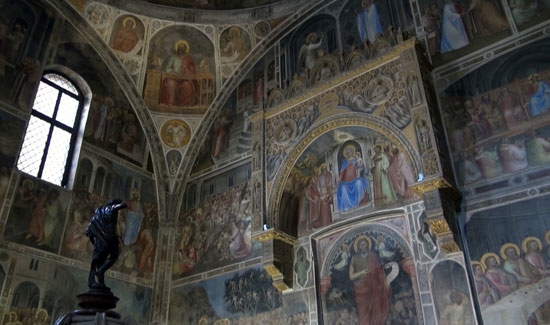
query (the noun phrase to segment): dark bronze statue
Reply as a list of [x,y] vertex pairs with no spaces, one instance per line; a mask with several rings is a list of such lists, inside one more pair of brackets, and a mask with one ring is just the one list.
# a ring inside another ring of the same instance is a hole
[[88,285],[90,289],[108,289],[105,284],[104,280],[105,276],[105,272],[115,264],[119,256],[120,251],[119,244],[119,236],[117,232],[118,211],[128,206],[120,200],[114,200],[96,209],[91,219],[86,233],[94,247],[90,273],[89,272]]

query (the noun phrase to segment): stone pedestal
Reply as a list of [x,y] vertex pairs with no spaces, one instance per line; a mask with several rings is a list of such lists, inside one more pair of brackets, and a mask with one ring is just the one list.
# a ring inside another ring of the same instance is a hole
[[115,296],[113,294],[110,289],[106,288],[107,289],[91,289],[88,291],[77,296],[78,302],[78,306],[82,309],[78,309],[62,317],[56,321],[55,325],[68,325],[72,324],[85,325],[106,325],[115,324],[119,325],[126,324],[121,320],[121,316],[111,309],[116,308],[116,305],[119,299]]

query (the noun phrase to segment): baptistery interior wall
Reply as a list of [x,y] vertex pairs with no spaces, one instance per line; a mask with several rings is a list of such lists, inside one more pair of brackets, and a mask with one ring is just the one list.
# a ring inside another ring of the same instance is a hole
[[[92,247],[85,233],[89,218],[96,207],[115,197],[130,202],[131,209],[121,214],[119,225],[123,240],[121,258],[110,273],[107,281],[125,302],[121,306],[130,321],[145,324],[150,319],[151,301],[158,221],[157,202],[154,177],[150,163],[148,145],[142,128],[134,112],[119,86],[98,54],[74,27],[47,5],[39,1],[1,1],[0,25],[2,30],[0,59],[1,71],[0,117],[2,150],[0,154],[1,228],[1,313],[5,323],[52,324],[59,316],[75,308],[75,295],[84,291]],[[79,86],[84,98],[85,114],[82,123],[86,123],[78,163],[72,167],[75,171],[74,183],[70,188],[57,186],[20,172],[16,167],[35,94],[44,71],[60,73]]]
[[[83,233],[92,208],[115,196],[132,202],[135,209],[123,214],[119,229],[124,240],[121,258],[110,274],[109,282],[124,302],[118,310],[140,324],[232,324],[266,322],[281,324],[386,324],[445,324],[457,319],[472,325],[481,316],[486,324],[542,324],[548,321],[547,296],[536,288],[546,285],[549,238],[546,218],[548,177],[546,114],[550,106],[547,76],[548,1],[514,0],[397,1],[393,0],[306,1],[278,17],[274,1],[224,2],[221,9],[237,9],[223,19],[215,12],[192,10],[221,8],[215,1],[186,1],[178,8],[163,7],[166,14],[183,13],[172,20],[159,17],[158,5],[150,13],[119,2],[68,0],[64,18],[42,1],[0,1],[0,66],[1,180],[0,310],[7,322],[53,323],[55,317],[72,308],[74,295],[82,290],[91,247]],[[89,111],[73,188],[60,188],[25,175],[15,168],[38,80],[47,69],[81,76],[90,88]],[[463,199],[455,238],[464,252],[445,250],[426,226],[433,207],[410,185],[443,176],[456,185]],[[290,254],[292,286],[282,293],[273,286],[274,271],[264,264],[273,252],[269,244],[255,239],[266,229],[277,229],[297,239]],[[151,121],[144,129],[125,94],[137,95]],[[166,201],[178,201],[177,207],[159,217],[158,201],[166,191],[174,191]],[[155,175],[152,160],[165,159],[166,171]],[[153,158],[147,139],[154,137],[161,144]],[[110,75],[113,61],[127,73],[123,77]],[[249,20],[230,20],[244,12],[250,12]],[[358,276],[367,263],[376,272]],[[83,33],[78,30],[95,32],[96,43]],[[175,5],[174,1],[154,1],[165,6]],[[511,311],[505,318],[496,311],[504,309]],[[74,16],[83,21],[73,28]],[[108,50],[99,52],[97,40]],[[369,295],[380,297],[374,305]]]
[[465,199],[461,220],[464,236],[463,240],[469,252],[469,262],[475,283],[478,301],[484,321],[488,324],[513,324],[543,323],[548,320],[547,303],[549,298],[535,289],[546,285],[549,239],[549,226],[546,218],[548,206],[545,195],[548,184],[549,155],[548,150],[548,97],[549,82],[546,49],[549,43],[548,38],[542,38],[520,47],[487,63],[456,81],[439,94],[457,180]]

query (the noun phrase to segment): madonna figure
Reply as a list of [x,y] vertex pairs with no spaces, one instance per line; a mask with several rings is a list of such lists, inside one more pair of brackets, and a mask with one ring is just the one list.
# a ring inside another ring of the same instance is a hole
[[339,175],[340,181],[337,192],[338,208],[341,211],[346,211],[368,203],[369,199],[368,195],[369,183],[368,179],[363,176],[362,175],[365,169],[365,165],[360,152],[358,152],[355,146],[351,144],[347,144],[343,149],[343,154],[344,158],[341,163],[339,171]]

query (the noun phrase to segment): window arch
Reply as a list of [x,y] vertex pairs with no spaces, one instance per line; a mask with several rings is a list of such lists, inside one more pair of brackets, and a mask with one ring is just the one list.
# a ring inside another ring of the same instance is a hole
[[71,176],[72,165],[80,132],[84,125],[83,111],[85,98],[81,90],[63,74],[51,71],[45,73],[40,81],[34,100],[29,121],[16,167],[21,171],[59,186],[67,187]]

